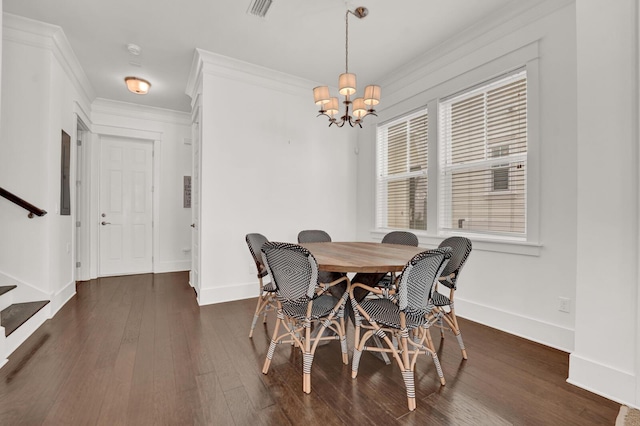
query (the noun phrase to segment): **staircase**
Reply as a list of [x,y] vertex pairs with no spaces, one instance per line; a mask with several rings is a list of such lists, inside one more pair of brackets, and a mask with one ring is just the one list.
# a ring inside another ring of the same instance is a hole
[[17,285],[2,285],[0,288],[0,367],[7,361],[7,357],[37,329],[49,316],[49,309],[42,309],[49,304],[49,300],[22,302],[14,301]]

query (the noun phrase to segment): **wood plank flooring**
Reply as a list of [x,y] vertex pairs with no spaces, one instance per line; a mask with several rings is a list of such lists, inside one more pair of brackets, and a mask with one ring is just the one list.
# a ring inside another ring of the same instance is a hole
[[[252,339],[247,338],[256,299],[198,307],[186,273],[105,278],[77,284],[77,295],[11,355],[8,363],[0,371],[0,425],[324,425],[581,425],[613,425],[620,405],[566,383],[568,354],[462,319],[460,323],[470,359],[462,361],[456,339],[449,332],[442,341],[437,330],[432,332],[448,384],[441,388],[432,361],[424,356],[417,364],[416,384],[417,410],[408,412],[403,382],[396,364],[387,365],[370,354],[363,354],[357,380],[350,379],[350,366],[342,365],[338,341],[319,347],[312,368],[312,394],[303,395],[300,352],[282,344],[277,348],[268,376],[260,373],[274,321],[272,312],[265,327],[259,322]],[[348,342],[353,345],[351,327]]]

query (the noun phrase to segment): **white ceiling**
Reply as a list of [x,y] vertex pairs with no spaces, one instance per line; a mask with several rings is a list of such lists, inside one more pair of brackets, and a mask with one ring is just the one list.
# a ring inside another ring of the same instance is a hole
[[[344,72],[345,38],[344,14],[346,10],[365,5],[370,15],[362,20],[349,16],[349,69],[358,75],[358,87],[377,82],[395,69],[477,23],[507,10],[532,6],[540,0],[301,0],[274,0],[265,19],[246,14],[251,0],[3,0],[4,11],[62,27],[95,92],[98,97],[181,111],[190,111],[190,98],[184,93],[195,47],[259,65],[324,84],[336,86],[338,73]],[[144,96],[132,94],[126,90],[123,79],[127,74],[147,78],[153,84],[150,93]],[[142,54],[137,57],[130,54],[125,46],[133,42],[142,48]]]

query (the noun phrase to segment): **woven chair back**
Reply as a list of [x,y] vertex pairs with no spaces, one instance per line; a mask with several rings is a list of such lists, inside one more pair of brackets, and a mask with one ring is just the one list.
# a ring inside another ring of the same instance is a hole
[[322,230],[304,230],[299,232],[298,237],[298,243],[304,243],[325,242],[331,242],[332,240],[329,234]]
[[446,265],[451,256],[451,248],[446,247],[424,251],[414,256],[407,264],[404,268],[399,279],[398,290],[399,310],[419,314],[423,314],[429,311],[428,304],[434,284],[437,279]]
[[266,266],[277,288],[276,293],[279,300],[284,303],[290,303],[298,305],[307,303],[313,297],[318,281],[318,266],[316,260],[310,252],[299,245],[277,242],[267,242],[262,247],[263,258]]
[[[453,275],[450,281],[453,285],[453,288],[456,289],[458,276],[468,257],[472,249],[472,242],[467,238],[459,236],[454,236],[445,239],[440,243],[439,248],[446,247],[450,247],[452,250],[452,256],[442,273],[442,276],[446,276]],[[450,287],[449,282],[441,282]]]
[[267,273],[266,269],[263,264],[261,248],[268,240],[264,235],[257,233],[251,233],[246,235],[245,239],[247,244],[255,263],[258,272],[258,276],[264,277]]
[[405,245],[417,247],[419,243],[418,239],[416,235],[410,232],[404,231],[393,231],[386,234],[383,238],[381,243]]

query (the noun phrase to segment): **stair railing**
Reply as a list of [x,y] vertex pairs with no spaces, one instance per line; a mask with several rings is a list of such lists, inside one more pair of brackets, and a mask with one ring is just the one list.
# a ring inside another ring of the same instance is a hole
[[29,211],[28,217],[33,218],[35,214],[40,217],[46,215],[47,213],[45,210],[41,209],[26,201],[12,193],[0,187],[0,196]]

